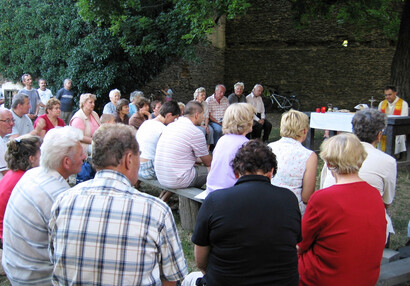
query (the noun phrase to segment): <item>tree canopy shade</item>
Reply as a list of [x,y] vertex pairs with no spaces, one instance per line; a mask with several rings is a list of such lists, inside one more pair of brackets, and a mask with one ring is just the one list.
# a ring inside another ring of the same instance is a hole
[[[410,99],[410,0],[363,0],[359,1],[353,0],[292,0],[293,8],[296,12],[296,18],[299,23],[306,26],[311,20],[319,14],[326,17],[334,17],[338,24],[348,24],[355,28],[355,36],[359,38],[364,33],[376,29],[383,31],[386,36],[397,42],[395,54],[391,66],[391,75],[390,82],[399,88],[399,96]],[[400,16],[399,10],[402,11]]]
[[194,45],[202,41],[214,25],[220,15],[225,14],[230,18],[245,11],[249,4],[244,0],[191,0],[78,0],[0,0],[0,68],[2,76],[17,81],[23,73],[30,72],[36,78],[40,76],[46,78],[55,90],[62,86],[62,81],[66,78],[71,78],[77,93],[93,92],[99,95],[106,95],[110,89],[115,87],[127,93],[141,86],[158,73],[166,62],[177,56],[192,54]]

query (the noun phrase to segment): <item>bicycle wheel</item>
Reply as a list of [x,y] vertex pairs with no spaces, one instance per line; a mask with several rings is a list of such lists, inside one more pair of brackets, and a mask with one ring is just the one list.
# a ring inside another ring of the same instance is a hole
[[296,97],[292,97],[290,99],[289,97],[289,101],[292,109],[293,108],[295,110],[300,110],[300,102]]

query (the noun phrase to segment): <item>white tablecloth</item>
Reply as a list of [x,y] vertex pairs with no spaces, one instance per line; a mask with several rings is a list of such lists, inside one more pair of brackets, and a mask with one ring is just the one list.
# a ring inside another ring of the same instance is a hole
[[330,112],[322,113],[312,112],[310,118],[310,128],[330,130],[339,131],[352,132],[352,124],[351,124],[354,113]]

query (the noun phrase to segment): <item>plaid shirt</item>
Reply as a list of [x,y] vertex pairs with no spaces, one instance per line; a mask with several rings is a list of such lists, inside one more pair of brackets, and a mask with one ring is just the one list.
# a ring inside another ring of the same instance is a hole
[[219,104],[215,98],[215,96],[213,93],[213,95],[207,98],[206,101],[208,104],[209,114],[211,115],[217,120],[223,119],[224,115],[225,112],[229,105],[229,101],[228,100],[224,95],[221,99]]
[[138,191],[131,186],[129,180],[121,173],[110,170],[98,171],[93,180],[82,183],[71,189],[58,198],[52,208],[52,217],[50,221],[50,256],[54,262],[53,283],[65,285],[70,284],[107,285],[161,285],[161,279],[171,281],[182,280],[187,273],[187,267],[171,210],[165,203],[156,198]]

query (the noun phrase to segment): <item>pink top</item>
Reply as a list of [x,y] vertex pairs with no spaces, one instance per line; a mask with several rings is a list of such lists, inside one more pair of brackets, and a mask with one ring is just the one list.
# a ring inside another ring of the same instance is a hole
[[[83,120],[80,118],[77,117],[72,120],[70,125],[79,129],[83,130],[85,129],[85,125]],[[89,116],[91,131],[91,137],[95,131],[99,128],[99,124],[98,123],[93,116]]]
[[25,171],[20,170],[14,171],[9,170],[1,180],[0,183],[0,238],[3,239],[3,221],[6,208],[9,199],[11,194],[14,187],[23,175],[24,175]]

